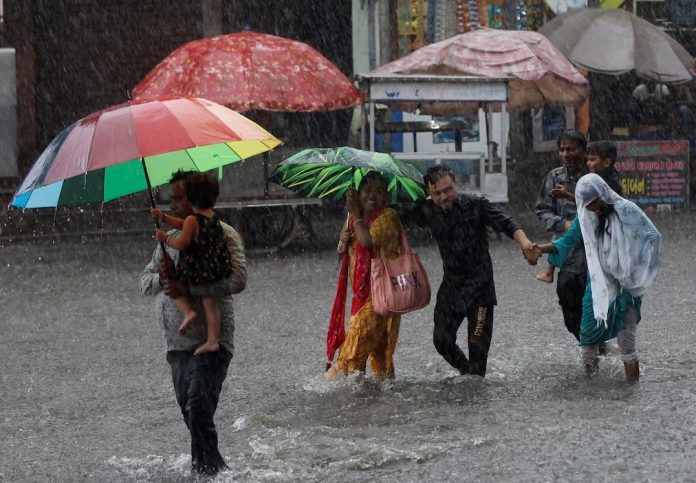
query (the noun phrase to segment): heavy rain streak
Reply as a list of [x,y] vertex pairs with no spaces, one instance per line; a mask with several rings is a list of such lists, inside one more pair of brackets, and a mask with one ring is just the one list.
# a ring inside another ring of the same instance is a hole
[[0,0],[0,432],[0,481],[692,481],[696,449],[694,327],[696,143],[696,6],[680,0],[276,0],[124,1]]

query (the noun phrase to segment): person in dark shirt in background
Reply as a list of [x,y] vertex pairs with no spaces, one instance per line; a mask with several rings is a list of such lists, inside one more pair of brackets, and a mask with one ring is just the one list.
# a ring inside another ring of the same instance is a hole
[[[617,149],[615,144],[610,141],[600,141],[588,143],[585,153],[586,164],[589,172],[597,174],[601,176],[611,189],[621,196],[623,196],[619,175],[614,167],[617,157]],[[563,184],[551,190],[550,195],[555,198],[564,198],[575,204],[575,198],[574,194],[567,190]],[[546,271],[536,275],[536,279],[548,283],[553,283],[555,266],[549,264]]]
[[[575,203],[564,197],[554,197],[552,192],[561,187],[570,193],[574,194],[577,181],[586,173],[585,156],[587,141],[583,134],[575,130],[566,130],[559,137],[557,143],[563,165],[551,170],[546,177],[540,189],[535,210],[537,216],[546,229],[553,234],[552,240],[558,239],[569,229],[577,211]],[[587,268],[583,244],[578,244],[570,252],[558,274],[556,290],[563,314],[564,323],[567,329],[578,340],[582,313],[582,298],[586,287]]]
[[[533,246],[525,233],[513,219],[484,198],[466,194],[459,194],[454,173],[445,165],[437,165],[430,168],[423,179],[431,199],[422,202],[404,214],[416,224],[429,228],[437,244],[442,259],[444,274],[442,283],[438,291],[434,315],[434,330],[433,339],[436,350],[445,360],[462,374],[485,375],[493,328],[493,308],[497,303],[488,240],[487,227],[503,232],[519,244],[524,253],[531,253]],[[456,343],[458,330],[465,317],[468,321],[468,337],[469,355],[468,359]]]

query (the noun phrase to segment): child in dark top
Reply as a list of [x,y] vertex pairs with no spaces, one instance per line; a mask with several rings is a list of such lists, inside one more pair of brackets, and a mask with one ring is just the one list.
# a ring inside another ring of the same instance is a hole
[[[216,177],[203,173],[194,173],[186,181],[186,195],[193,208],[194,214],[183,219],[164,214],[161,210],[151,208],[151,216],[181,231],[177,237],[160,229],[156,230],[156,238],[167,245],[182,252],[176,268],[177,278],[188,286],[190,295],[200,297],[205,314],[207,329],[207,341],[194,352],[194,356],[207,352],[214,352],[219,349],[220,319],[219,299],[230,294],[223,280],[230,276],[232,270],[230,255],[225,242],[224,232],[219,220],[215,214],[213,208],[219,194],[219,185]],[[182,333],[186,331],[197,315],[189,299],[185,297],[173,299],[177,306],[183,313],[184,319],[178,330]]]
[[[586,163],[590,173],[594,173],[600,175],[612,190],[621,196],[623,195],[619,174],[614,167],[617,157],[617,149],[615,144],[610,141],[589,142],[586,149]],[[565,198],[575,203],[575,194],[568,192],[564,186],[559,186],[550,191],[551,196],[555,198]],[[535,276],[537,280],[548,283],[553,283],[555,268],[549,264],[546,271]]]

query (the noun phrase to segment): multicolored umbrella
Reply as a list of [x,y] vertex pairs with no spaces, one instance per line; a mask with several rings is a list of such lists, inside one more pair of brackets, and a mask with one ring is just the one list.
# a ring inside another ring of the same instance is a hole
[[379,171],[389,180],[389,191],[394,202],[400,199],[408,199],[414,201],[425,196],[422,176],[416,168],[400,161],[387,154],[360,150],[348,147],[337,148],[312,148],[303,150],[280,163],[271,175],[271,180],[306,197],[332,197],[337,200],[342,198],[350,188],[358,189],[363,176],[370,171]]
[[68,127],[53,140],[37,160],[12,199],[11,205],[20,208],[39,208],[107,201],[167,183],[173,173],[179,170],[206,171],[224,166],[270,150],[281,143],[278,139],[245,117],[223,106],[204,99],[172,97],[151,101],[135,101],[113,107],[91,114]]
[[281,37],[248,31],[197,40],[185,44],[175,50],[155,67],[134,89],[134,99],[150,99],[165,95],[195,96],[209,99],[241,112],[256,110],[295,112],[328,111],[353,107],[361,102],[361,95],[351,82],[336,66],[317,51],[305,43]]

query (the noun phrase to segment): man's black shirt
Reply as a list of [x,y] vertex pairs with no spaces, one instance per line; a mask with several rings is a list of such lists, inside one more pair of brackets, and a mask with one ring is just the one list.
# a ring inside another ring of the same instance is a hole
[[438,246],[443,263],[444,277],[438,295],[438,304],[450,304],[457,310],[466,310],[474,304],[481,305],[493,305],[497,303],[494,284],[492,264],[489,251],[487,226],[512,238],[513,233],[521,227],[509,216],[486,199],[478,196],[464,194],[460,196],[449,210],[444,210],[434,205],[430,199],[416,205],[413,209],[403,213],[404,219],[409,219],[416,224],[429,228]]

